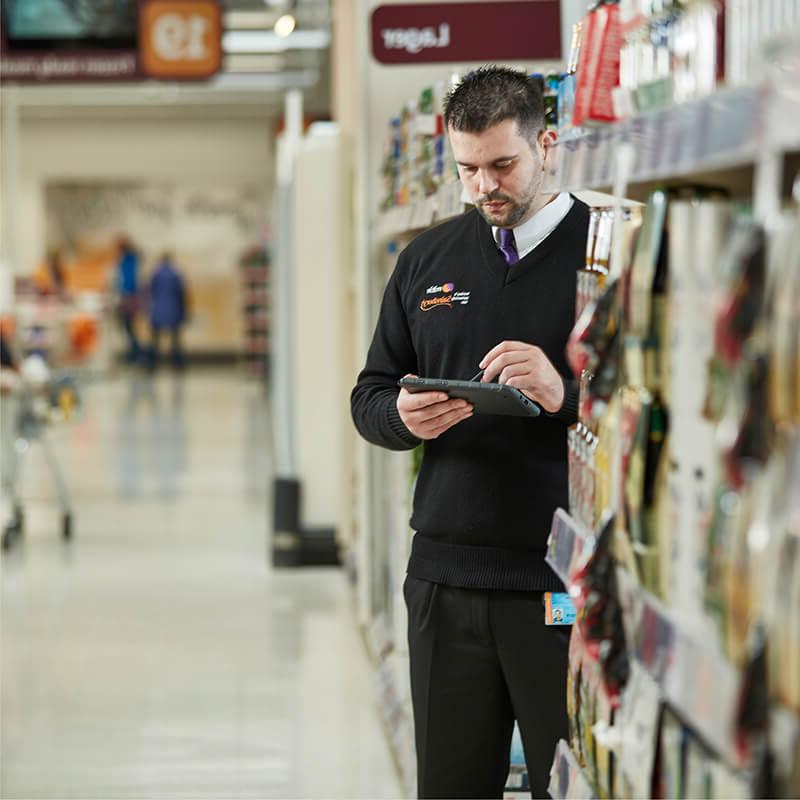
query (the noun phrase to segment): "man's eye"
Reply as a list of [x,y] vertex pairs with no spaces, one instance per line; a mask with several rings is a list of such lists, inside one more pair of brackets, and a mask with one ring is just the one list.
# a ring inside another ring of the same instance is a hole
[[511,161],[503,161],[505,162],[500,162],[495,165],[497,168],[501,169],[505,169],[511,166],[514,163]]

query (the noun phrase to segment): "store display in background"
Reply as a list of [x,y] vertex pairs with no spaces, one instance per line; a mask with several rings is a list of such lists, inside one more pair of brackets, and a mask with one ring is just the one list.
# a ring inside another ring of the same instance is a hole
[[105,292],[111,287],[111,274],[115,260],[114,243],[122,232],[128,235],[142,253],[145,274],[153,267],[160,253],[169,249],[185,274],[191,290],[192,318],[186,329],[186,350],[191,353],[235,355],[242,352],[244,327],[241,278],[238,265],[242,256],[264,237],[264,222],[268,214],[268,200],[263,190],[253,186],[199,186],[184,188],[165,184],[88,182],[52,183],[45,187],[46,239],[51,247],[58,247],[64,252],[68,287]]
[[383,210],[396,206],[405,206],[430,196],[443,184],[456,181],[458,177],[456,167],[444,129],[442,113],[442,104],[446,90],[445,82],[439,82],[433,87],[424,88],[415,102],[409,102],[399,115],[391,119],[385,146],[383,169],[383,195],[381,206]]
[[244,345],[245,367],[249,374],[259,377],[266,377],[269,369],[271,305],[270,262],[269,252],[266,248],[258,247],[249,251],[241,258],[240,265],[242,280],[242,290],[244,325]]

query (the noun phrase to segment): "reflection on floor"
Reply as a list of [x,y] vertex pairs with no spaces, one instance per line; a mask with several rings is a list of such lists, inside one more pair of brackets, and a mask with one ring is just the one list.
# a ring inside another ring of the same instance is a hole
[[0,796],[7,798],[144,798],[399,797],[401,793],[376,712],[374,679],[355,625],[351,591],[341,570],[271,571],[266,556],[267,497],[271,478],[268,423],[263,390],[230,371],[147,378],[138,374],[86,389],[83,418],[50,433],[55,448],[68,473],[76,514],[74,543],[61,543],[51,487],[44,482],[45,467],[34,447],[26,467],[25,492],[28,528],[23,544],[2,558],[2,678]]

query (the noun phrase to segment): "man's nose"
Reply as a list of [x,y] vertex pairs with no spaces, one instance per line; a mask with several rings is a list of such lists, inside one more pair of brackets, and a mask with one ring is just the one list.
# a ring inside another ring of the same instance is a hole
[[498,188],[499,184],[494,173],[490,171],[480,170],[479,173],[479,183],[478,187],[480,195],[488,195],[495,191]]

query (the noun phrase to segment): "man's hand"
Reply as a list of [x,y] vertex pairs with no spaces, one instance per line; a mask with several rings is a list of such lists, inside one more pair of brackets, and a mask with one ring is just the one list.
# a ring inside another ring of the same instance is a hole
[[[397,408],[402,421],[412,434],[422,440],[432,440],[460,422],[472,416],[473,408],[467,401],[460,399],[450,399],[444,392],[420,392],[412,393],[402,387],[397,399]],[[417,377],[409,375],[404,377]]]
[[560,410],[564,402],[564,383],[561,376],[541,349],[537,346],[515,341],[504,341],[488,352],[479,365],[484,371],[481,382],[490,382],[499,376],[499,382],[518,389],[541,406],[549,413],[554,413]]

